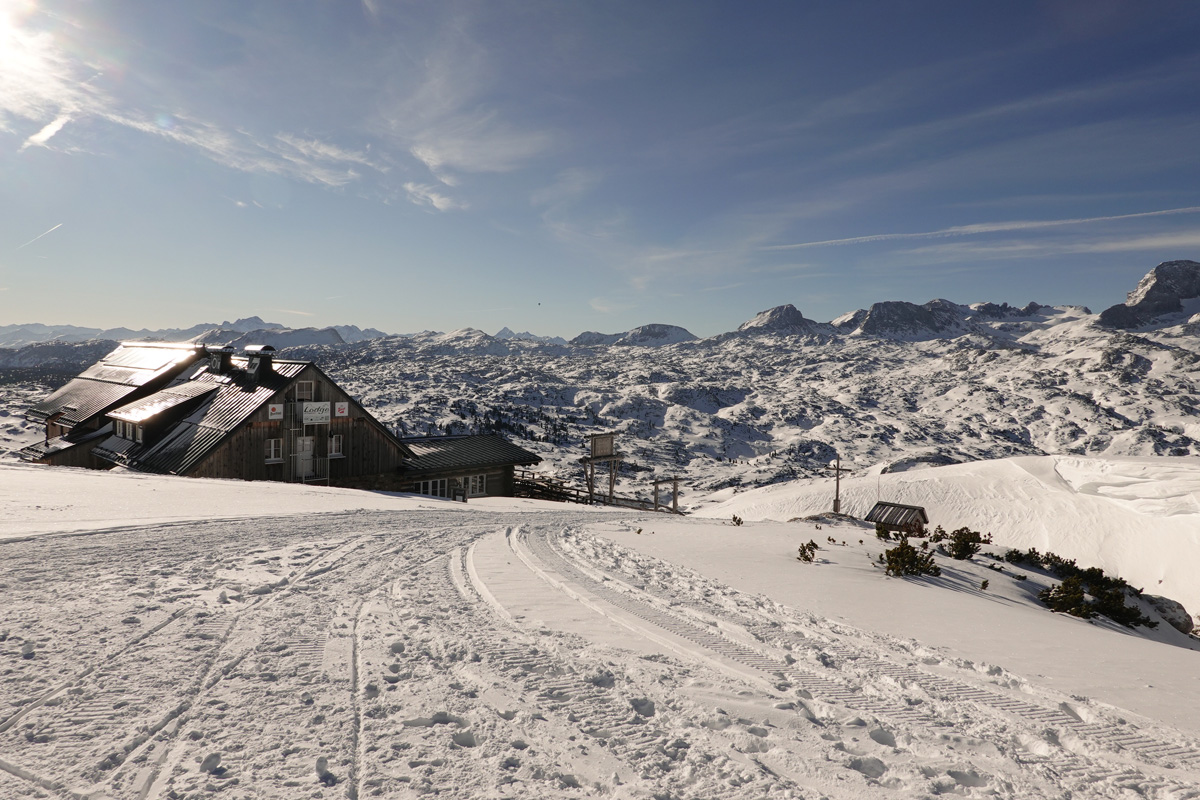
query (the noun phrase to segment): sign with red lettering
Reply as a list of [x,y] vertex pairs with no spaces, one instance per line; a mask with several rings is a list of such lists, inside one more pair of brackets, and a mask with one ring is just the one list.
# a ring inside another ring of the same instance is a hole
[[336,402],[334,405],[334,417],[348,417],[349,413],[349,402]]

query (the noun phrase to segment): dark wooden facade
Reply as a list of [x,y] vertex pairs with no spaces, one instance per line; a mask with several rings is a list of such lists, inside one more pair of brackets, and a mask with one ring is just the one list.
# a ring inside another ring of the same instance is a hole
[[[185,473],[188,477],[235,478],[259,480],[338,483],[352,478],[395,472],[403,461],[404,453],[394,437],[356,401],[314,365],[308,363],[285,389],[276,393],[235,429],[210,453]],[[329,423],[304,425],[301,404],[305,402],[330,404]],[[303,439],[311,439],[311,474],[300,465],[310,457],[299,454]],[[279,458],[268,460],[268,440],[279,440]],[[312,393],[308,400],[298,398],[298,386],[311,381]],[[283,404],[283,419],[270,419],[272,404]],[[330,454],[335,435],[341,437],[341,454]],[[346,403],[346,416],[337,416],[334,409],[338,403]]]

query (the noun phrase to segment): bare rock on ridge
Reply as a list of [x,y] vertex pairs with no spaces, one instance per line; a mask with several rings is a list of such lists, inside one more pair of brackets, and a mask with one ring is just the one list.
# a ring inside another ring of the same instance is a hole
[[935,299],[921,305],[900,301],[886,301],[873,304],[869,310],[856,312],[835,320],[834,325],[843,332],[886,338],[909,339],[920,339],[960,333],[966,331],[965,318],[972,310],[943,299]]
[[1147,594],[1142,597],[1148,601],[1165,621],[1181,633],[1190,634],[1194,629],[1194,620],[1183,605],[1176,601],[1165,597]]
[[622,345],[655,347],[695,340],[699,338],[680,326],[661,324],[647,324],[623,333],[607,334],[591,331],[582,333],[570,340],[570,345],[583,346]]
[[785,304],[761,312],[737,328],[738,333],[773,333],[773,332],[808,335],[829,332],[827,326],[804,317],[802,313],[791,304]]
[[1200,297],[1200,263],[1188,259],[1161,263],[1143,277],[1134,291],[1129,293],[1125,303],[1112,306],[1100,314],[1099,324],[1109,327],[1127,329],[1141,327],[1164,315],[1183,312],[1182,300]]

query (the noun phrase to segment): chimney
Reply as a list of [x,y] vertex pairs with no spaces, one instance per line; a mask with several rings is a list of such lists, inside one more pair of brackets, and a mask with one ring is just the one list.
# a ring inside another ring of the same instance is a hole
[[231,367],[231,358],[234,352],[234,348],[230,343],[219,347],[205,347],[206,353],[209,359],[209,363],[208,368],[209,372],[216,374],[224,374],[228,373]]
[[273,372],[272,364],[273,354],[276,350],[272,345],[251,345],[244,348],[245,354],[248,360],[247,374],[252,381],[256,382]]

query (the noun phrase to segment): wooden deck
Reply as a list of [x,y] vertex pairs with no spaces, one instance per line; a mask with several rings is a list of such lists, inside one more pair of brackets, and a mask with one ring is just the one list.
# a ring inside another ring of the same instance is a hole
[[608,497],[598,494],[590,501],[586,490],[571,485],[564,481],[552,478],[527,470],[517,469],[514,474],[514,496],[518,497],[584,504],[608,505],[645,511],[655,511],[674,513],[669,505],[661,504],[656,507],[654,501],[631,498],[615,497],[610,501]]

